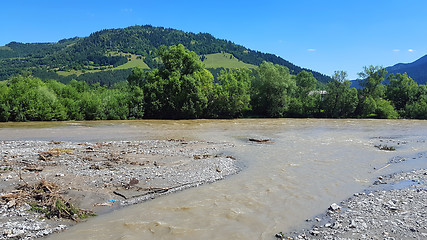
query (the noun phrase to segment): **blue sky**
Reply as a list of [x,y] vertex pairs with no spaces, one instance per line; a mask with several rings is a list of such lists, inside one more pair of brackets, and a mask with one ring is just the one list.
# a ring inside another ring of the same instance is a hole
[[50,0],[14,0],[2,2],[0,10],[0,47],[12,41],[25,42],[55,42],[64,38],[88,36],[90,33],[104,29],[150,24],[193,32],[207,32],[218,38],[226,39],[254,50],[275,54],[297,65],[308,68],[330,75],[336,70],[348,71],[350,79],[354,79],[364,66],[371,65],[389,66],[401,62],[411,62],[427,54],[427,0],[361,0],[347,1],[307,0],[289,1],[285,0],[243,1],[184,1],[104,0],[86,1],[76,0],[72,1]]

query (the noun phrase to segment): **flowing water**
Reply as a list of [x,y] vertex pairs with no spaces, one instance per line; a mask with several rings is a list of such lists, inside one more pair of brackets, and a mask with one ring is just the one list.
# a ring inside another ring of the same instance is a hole
[[[243,168],[241,172],[224,180],[175,193],[136,205],[124,208],[93,218],[62,233],[50,236],[50,239],[275,239],[274,234],[280,231],[290,231],[303,226],[306,218],[311,218],[324,212],[331,203],[340,201],[369,187],[377,176],[403,170],[427,167],[427,159],[420,154],[427,152],[427,121],[389,120],[323,120],[301,119],[243,119],[236,120],[142,121],[82,122],[54,123],[26,123],[0,124],[0,140],[45,140],[92,141],[133,140],[183,138],[187,140],[198,140],[228,142],[234,143],[236,147],[227,150],[226,154],[235,156]],[[261,144],[248,142],[248,138],[270,138],[272,143]],[[382,151],[373,146],[380,143],[396,147],[396,151]],[[404,157],[408,161],[387,165],[388,161],[395,156]]]

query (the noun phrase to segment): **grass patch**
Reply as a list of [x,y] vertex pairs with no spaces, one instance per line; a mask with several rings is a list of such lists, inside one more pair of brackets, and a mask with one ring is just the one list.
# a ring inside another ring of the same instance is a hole
[[[66,76],[74,75],[78,76],[82,74],[89,73],[93,73],[102,71],[103,70],[95,69],[93,70],[87,70],[83,71],[79,70],[60,71],[56,71],[57,74],[61,76],[68,77]],[[104,69],[107,70],[112,70],[110,69]]]
[[138,67],[144,69],[150,69],[146,63],[144,61],[144,57],[139,55],[129,53],[117,52],[110,52],[105,56],[125,56],[128,58],[128,62],[122,65],[121,65],[111,69],[113,70],[117,70],[135,68],[133,67]]
[[203,63],[204,63],[206,68],[248,68],[252,69],[257,67],[254,65],[245,63],[236,58],[231,54],[227,53],[214,53],[216,54],[211,54],[203,55],[204,57]]
[[86,219],[93,216],[97,216],[94,213],[76,208],[71,204],[59,198],[54,198],[52,204],[45,205],[41,205],[37,203],[31,203],[30,205],[31,207],[29,211],[37,212],[41,214],[45,217],[49,219],[56,217],[59,218],[64,218],[73,220],[82,219]]
[[12,51],[12,48],[11,48],[7,46],[0,46],[0,50],[3,50]]
[[110,52],[104,55],[107,56],[127,56],[128,58],[128,62],[122,65],[115,67],[111,66],[113,65],[107,66],[96,67],[94,66],[85,66],[90,69],[84,71],[80,70],[58,71],[56,71],[57,74],[61,76],[68,77],[66,76],[74,75],[79,76],[86,73],[94,73],[104,71],[116,70],[131,69],[135,67],[138,67],[144,69],[150,69],[146,63],[145,64],[144,59],[142,56],[134,54],[119,52]]
[[129,69],[131,68],[138,67],[144,69],[149,69],[148,65],[142,60],[144,59],[136,59],[134,60],[128,61],[128,62],[124,64],[114,68],[111,69],[114,70]]
[[13,171],[13,168],[11,167],[5,166],[7,167],[3,167],[0,169],[0,173],[4,173],[8,172]]

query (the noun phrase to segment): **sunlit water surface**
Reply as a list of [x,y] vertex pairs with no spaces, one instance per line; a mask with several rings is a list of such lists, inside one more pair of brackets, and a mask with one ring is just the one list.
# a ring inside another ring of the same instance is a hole
[[[179,139],[227,142],[235,144],[235,148],[229,149],[224,154],[235,156],[243,168],[241,172],[224,180],[161,197],[144,203],[124,208],[93,218],[62,233],[50,236],[50,239],[274,239],[274,234],[280,231],[290,231],[303,226],[306,218],[311,218],[324,212],[331,203],[340,201],[369,187],[375,177],[398,171],[427,167],[427,159],[418,157],[420,153],[427,153],[427,121],[389,120],[323,120],[301,119],[243,119],[238,120],[130,121],[35,123],[0,123],[0,140],[110,141],[115,140]],[[397,146],[397,150],[392,152],[381,151],[374,147],[381,139],[390,140],[389,145]],[[388,161],[395,156],[407,157],[408,161],[387,166]],[[269,138],[273,142],[265,144],[250,143],[247,138]]]

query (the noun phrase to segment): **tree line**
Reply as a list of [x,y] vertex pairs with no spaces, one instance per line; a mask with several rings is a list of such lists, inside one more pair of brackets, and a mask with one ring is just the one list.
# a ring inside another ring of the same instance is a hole
[[406,118],[427,119],[427,89],[425,85],[419,85],[406,74],[392,74],[387,77],[388,84],[383,84],[386,79],[387,73],[384,68],[371,66],[364,68],[360,74],[362,89],[351,88],[345,72],[339,70],[332,76],[332,80],[320,89],[312,73],[303,70],[294,76],[287,67],[269,62],[262,62],[257,69],[223,69],[216,78],[204,67],[196,53],[187,49],[182,45],[174,45],[169,47],[161,46],[158,52],[160,62],[159,67],[148,71],[137,68],[133,69],[126,82],[117,83],[110,87],[74,80],[66,84],[53,80],[41,80],[26,72],[13,77],[9,80],[0,82],[0,121],[94,120],[113,119],[178,119],[211,118],[264,117],[314,117],[337,118]]

